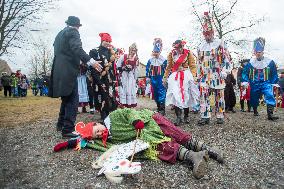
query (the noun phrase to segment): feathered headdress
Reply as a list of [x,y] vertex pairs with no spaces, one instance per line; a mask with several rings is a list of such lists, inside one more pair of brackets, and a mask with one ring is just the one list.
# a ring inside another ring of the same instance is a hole
[[208,12],[204,12],[203,21],[203,26],[202,24],[203,30],[203,35],[209,35],[214,34],[213,26],[211,20],[211,19]]

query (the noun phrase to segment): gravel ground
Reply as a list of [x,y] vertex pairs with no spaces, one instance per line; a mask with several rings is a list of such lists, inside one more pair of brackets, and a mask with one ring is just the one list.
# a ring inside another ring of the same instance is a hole
[[[140,174],[131,176],[127,176],[121,184],[111,184],[104,176],[96,177],[97,170],[91,169],[91,162],[97,158],[100,154],[94,150],[86,149],[79,151],[68,150],[58,153],[53,153],[52,149],[55,144],[62,141],[60,133],[55,131],[56,117],[49,120],[40,120],[30,125],[22,125],[12,128],[0,128],[1,151],[0,156],[0,167],[1,171],[0,180],[0,188],[108,188],[193,188],[284,188],[284,133],[283,110],[278,110],[277,114],[282,117],[276,122],[271,122],[266,120],[266,113],[265,108],[261,109],[259,117],[255,117],[250,113],[244,113],[238,112],[234,114],[226,114],[226,120],[225,124],[220,126],[215,124],[215,119],[212,120],[209,126],[199,127],[196,124],[200,115],[196,114],[190,114],[192,124],[180,126],[184,129],[193,133],[195,137],[213,145],[217,146],[224,151],[226,158],[226,162],[223,166],[212,160],[208,161],[209,173],[203,179],[197,180],[192,176],[192,172],[185,163],[179,162],[175,165],[171,165],[160,161],[152,161],[142,160],[143,164],[142,170]],[[138,104],[143,104],[140,108],[146,107],[151,109],[155,109],[155,104],[151,101],[147,99],[140,99]],[[77,118],[78,121],[83,120],[91,120],[93,117],[88,114],[80,114]],[[174,112],[167,108],[167,115],[170,119],[174,119]]]

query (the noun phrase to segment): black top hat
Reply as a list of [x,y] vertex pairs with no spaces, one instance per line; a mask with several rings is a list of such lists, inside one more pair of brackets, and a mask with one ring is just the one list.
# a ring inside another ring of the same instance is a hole
[[68,20],[65,21],[66,24],[70,26],[75,26],[79,27],[83,25],[81,24],[80,23],[80,19],[78,17],[74,16],[70,16],[69,15]]

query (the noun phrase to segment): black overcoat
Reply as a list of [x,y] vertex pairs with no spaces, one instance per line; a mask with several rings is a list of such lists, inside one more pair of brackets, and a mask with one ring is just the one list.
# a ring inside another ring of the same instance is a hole
[[77,81],[77,77],[80,69],[80,59],[83,63],[87,63],[91,59],[89,55],[83,50],[79,32],[76,28],[66,27],[58,33],[53,44],[54,48],[54,56],[51,74],[50,80],[49,93],[49,97],[59,97],[66,96],[70,95],[74,86]]

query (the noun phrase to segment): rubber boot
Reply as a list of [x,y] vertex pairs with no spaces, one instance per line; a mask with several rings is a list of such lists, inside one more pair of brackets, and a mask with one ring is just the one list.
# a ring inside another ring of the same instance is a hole
[[259,116],[259,114],[257,110],[257,107],[253,107],[254,115],[255,116]]
[[206,175],[208,170],[207,165],[208,155],[207,151],[194,152],[185,148],[182,146],[180,146],[177,156],[179,160],[185,161],[189,164],[193,171],[193,175],[196,179],[200,179]]
[[276,116],[273,116],[274,106],[270,105],[267,105],[267,112],[268,120],[274,121],[278,119],[280,118]]
[[189,150],[198,151],[196,152],[206,150],[208,153],[209,157],[217,161],[222,164],[224,163],[224,157],[223,152],[219,149],[215,147],[211,147],[207,145],[202,141],[197,140],[193,137],[183,145]]
[[190,124],[189,119],[189,108],[184,108],[184,123],[188,124],[189,122]]
[[182,115],[182,110],[179,108],[175,106],[175,111],[176,117],[177,115],[176,122],[174,123],[176,126],[180,126],[182,124],[181,113]]

